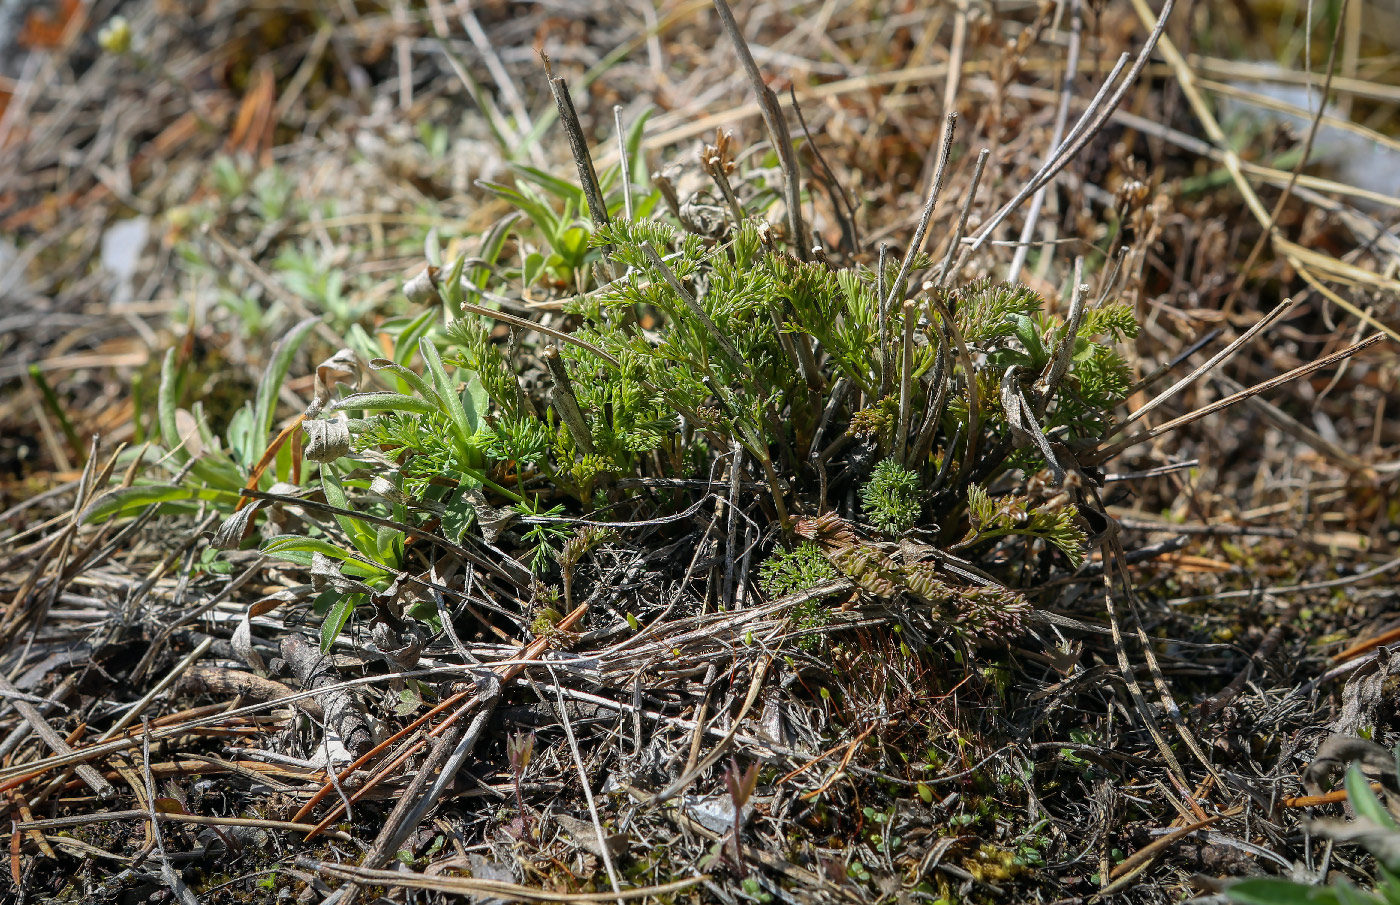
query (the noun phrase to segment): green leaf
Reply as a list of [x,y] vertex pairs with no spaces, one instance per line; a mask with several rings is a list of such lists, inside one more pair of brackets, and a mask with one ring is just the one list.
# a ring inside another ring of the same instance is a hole
[[390,526],[380,525],[375,532],[375,545],[377,552],[377,559],[382,562],[397,565],[401,561],[403,549],[404,532]]
[[532,286],[545,270],[545,256],[538,252],[532,252],[526,256],[522,268],[522,282],[525,287]]
[[[424,243],[424,253],[429,265],[440,268],[442,260],[442,249],[439,235],[436,226],[429,230]],[[420,124],[420,127],[427,124]]]
[[509,202],[519,208],[544,234],[552,236],[557,232],[560,218],[545,202],[531,191],[521,190],[485,180],[477,180],[477,185],[500,198]]
[[[266,541],[262,546],[260,552],[300,564],[309,565],[311,561],[311,554],[318,553],[344,561],[350,561],[351,554],[339,547],[323,539],[306,537],[299,535],[279,535]],[[290,557],[286,554],[304,554]]]
[[277,398],[293,358],[309,333],[319,322],[319,318],[309,317],[296,324],[275,346],[270,361],[261,378],[255,399],[254,429],[258,431],[259,455],[265,447],[275,412]]
[[323,652],[328,652],[348,621],[362,595],[352,594],[341,597],[336,601],[322,623],[320,634],[320,645]]
[[626,153],[631,164],[631,173],[635,182],[638,176],[646,174],[648,170],[642,144],[646,125],[654,110],[650,107],[646,107],[628,127],[627,135],[625,141]]
[[556,249],[563,259],[572,265],[576,265],[583,260],[589,250],[590,232],[582,226],[572,226],[563,231],[560,235]]
[[316,552],[345,563],[342,570],[345,575],[360,578],[383,578],[392,575],[389,571],[372,564],[362,562],[353,553],[323,539],[306,537],[299,535],[280,535],[266,541],[259,552],[305,567],[309,567]]
[[1393,831],[1400,831],[1394,819],[1377,797],[1359,767],[1353,764],[1346,773],[1345,786],[1351,804],[1358,816],[1368,818],[1383,828]]
[[360,324],[354,323],[344,332],[344,338],[347,345],[362,358],[367,359],[379,356],[383,350],[378,344]]
[[465,458],[470,446],[471,437],[476,433],[476,424],[474,420],[469,420],[459,394],[447,375],[436,347],[430,338],[425,337],[420,340],[420,353],[424,360],[435,387],[457,435],[459,451]]
[[509,166],[520,176],[565,201],[573,200],[577,203],[581,203],[584,197],[582,189],[569,180],[557,176],[532,166],[518,163],[510,163]]
[[1340,878],[1330,889],[1335,893],[1339,905],[1383,905],[1383,900],[1379,897],[1358,889],[1344,878]]
[[[467,259],[464,255],[458,257],[447,271],[440,273],[437,282],[438,292],[443,302],[445,315],[449,321],[462,316],[461,306],[466,290],[461,282]],[[406,343],[401,343],[400,353],[410,346]],[[418,338],[426,334],[425,330]]]
[[[374,532],[366,523],[350,515],[336,514],[335,519],[349,537],[356,548],[363,556],[377,561],[379,552]],[[329,469],[323,467],[320,472],[322,488],[327,503],[339,509],[350,509],[349,501],[337,476]]]
[[214,488],[200,488],[169,484],[146,484],[112,490],[99,497],[83,511],[82,520],[86,522],[101,522],[111,518],[132,514],[154,504],[204,501],[216,503],[231,508],[240,500],[238,494]]
[[[284,443],[278,448],[275,460],[275,467],[276,481],[268,473],[264,473],[260,484],[269,486],[273,483],[279,482],[292,482],[293,468],[293,443]],[[300,458],[300,450],[297,457]]]
[[1276,878],[1250,878],[1230,885],[1226,890],[1226,895],[1231,901],[1251,905],[1338,905],[1339,900],[1332,888],[1308,886]]
[[192,466],[190,473],[205,484],[230,493],[237,497],[238,491],[243,485],[244,477],[235,464],[221,453],[210,454],[206,452],[202,457],[196,460]]
[[[481,262],[472,266],[467,279],[474,285],[481,285],[491,275],[491,268],[500,256],[510,232],[510,228],[521,216],[520,212],[515,211],[506,215],[494,223],[483,236],[476,256]],[[461,311],[448,311],[449,318],[461,317]],[[480,293],[473,293],[474,301],[480,303]]]
[[483,415],[489,411],[490,401],[490,396],[479,375],[473,372],[466,381],[461,399],[468,424],[474,434],[478,429]]
[[248,469],[256,462],[262,451],[253,445],[258,441],[253,432],[254,412],[251,403],[246,403],[232,417],[226,430],[226,439],[239,464]]
[[441,518],[441,529],[444,535],[454,543],[461,543],[462,538],[475,516],[475,508],[467,496],[469,487],[463,483],[453,493]]
[[438,406],[429,401],[412,396],[390,392],[371,392],[353,394],[342,399],[331,407],[334,410],[398,411],[419,414],[429,414],[438,410]]
[[395,340],[394,359],[399,364],[408,366],[417,348],[418,341],[423,336],[433,327],[434,310],[427,309],[415,318],[401,330]]
[[1378,864],[1377,869],[1379,877],[1376,888],[1380,896],[1387,905],[1400,905],[1400,878],[1383,864]]
[[178,406],[177,391],[178,375],[175,368],[176,350],[172,348],[167,351],[162,365],[161,376],[158,392],[158,421],[162,443],[175,462],[182,464],[191,456],[181,443],[176,420],[176,411]]
[[408,368],[391,360],[380,358],[374,358],[369,363],[371,368],[378,371],[388,371],[396,375],[405,383],[418,392],[421,397],[435,406],[441,406],[441,401],[436,392],[420,375]]
[[205,417],[202,402],[196,401],[191,408],[191,413],[195,421],[204,455],[222,456],[222,444],[213,434]]

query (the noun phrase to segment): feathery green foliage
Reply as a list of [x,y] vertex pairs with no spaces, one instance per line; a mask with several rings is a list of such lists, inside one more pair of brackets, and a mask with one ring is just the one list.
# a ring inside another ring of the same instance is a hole
[[968,488],[968,505],[971,524],[968,534],[957,546],[962,547],[1001,537],[1017,535],[1045,540],[1061,550],[1075,569],[1083,562],[1087,536],[1078,523],[1078,513],[1072,503],[1054,508],[1048,506],[1034,507],[1026,497],[1010,495],[993,499],[982,486],[973,485]]
[[921,508],[919,497],[920,481],[917,473],[901,465],[895,459],[886,459],[877,464],[869,480],[862,489],[861,495],[866,516],[877,529],[888,535],[898,535],[914,526],[918,519]]
[[804,591],[837,577],[838,573],[823,555],[819,547],[810,542],[802,542],[790,550],[778,548],[761,564],[759,574],[760,584],[766,594],[775,599]]

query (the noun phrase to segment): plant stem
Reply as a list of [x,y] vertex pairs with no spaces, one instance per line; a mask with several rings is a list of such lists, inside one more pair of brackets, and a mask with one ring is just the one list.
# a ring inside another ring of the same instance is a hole
[[906,456],[907,441],[911,417],[910,400],[913,378],[913,337],[918,308],[916,303],[911,300],[903,304],[903,335],[900,392],[895,444],[895,458],[902,464],[907,465]]
[[618,141],[620,174],[624,200],[624,215],[630,222],[634,217],[630,164],[627,151],[627,137],[623,125],[622,115],[623,109],[621,104],[613,106],[616,136]]
[[660,272],[668,285],[679,298],[687,310],[711,336],[729,358],[747,383],[752,384],[753,378],[743,358],[731,341],[709,317],[697,300],[681,283],[650,242],[644,242],[642,248],[650,264]]
[[960,268],[966,253],[960,254],[959,251],[987,159],[991,153],[989,149],[983,148],[979,154],[969,186],[960,213],[957,225],[952,235],[944,258],[934,279],[935,287],[941,287],[948,281],[950,274]]
[[788,222],[799,260],[807,260],[808,248],[801,210],[800,172],[792,146],[790,135],[775,94],[767,86],[740,29],[726,0],[713,0],[723,28],[733,43],[741,64],[749,78],[784,175],[784,193]]
[[941,328],[936,328],[938,335],[938,345],[935,358],[934,369],[930,380],[929,399],[925,409],[925,418],[922,426],[917,434],[909,461],[922,463],[931,452],[934,436],[942,416],[950,380],[948,346],[946,335]]
[[566,369],[555,345],[551,344],[545,349],[545,360],[554,388],[554,404],[577,447],[586,454],[592,454],[594,450],[591,433],[579,405]]
[[[976,379],[976,372],[972,358],[962,334],[952,314],[942,299],[934,297],[930,301],[940,315],[954,343],[960,363],[963,369],[967,388],[968,400],[968,423],[966,433],[966,448],[954,482],[959,484],[973,464],[972,460],[975,455],[980,425],[979,395]],[[944,455],[951,455],[953,451],[950,447]]]
[[610,222],[598,179],[583,130],[564,77],[553,77],[551,65],[546,55],[544,62],[550,88],[560,116],[560,122],[566,133],[576,165],[581,185],[595,229],[607,226]]
[[914,260],[924,242],[942,187],[948,164],[956,123],[957,113],[948,113],[939,158],[934,174],[930,191],[914,235],[902,261],[900,269],[895,279],[889,288],[889,293],[885,303],[887,308],[891,308],[903,292],[908,275]]
[[734,597],[735,568],[737,557],[737,538],[739,518],[738,501],[742,480],[743,448],[736,440],[731,447],[730,482],[728,502],[724,586],[724,597],[726,605],[732,609],[738,602]]
[[653,184],[658,189],[667,208],[673,217],[679,222],[684,222],[681,213],[679,196],[671,180],[659,171],[652,173],[651,178]]
[[712,157],[706,156],[702,150],[702,164],[707,173],[713,180],[728,204],[735,222],[735,229],[744,221],[746,216],[718,156]]
[[883,398],[889,393],[893,378],[893,361],[890,346],[889,304],[886,299],[890,295],[887,284],[887,264],[891,250],[888,243],[881,243],[879,247],[877,269],[879,357],[880,373],[878,374],[879,398]]

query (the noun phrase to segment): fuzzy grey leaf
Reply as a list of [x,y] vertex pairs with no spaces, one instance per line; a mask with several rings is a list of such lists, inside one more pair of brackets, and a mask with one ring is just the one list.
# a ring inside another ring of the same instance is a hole
[[314,397],[306,412],[307,419],[312,419],[322,411],[330,401],[332,392],[336,384],[343,382],[349,384],[352,392],[357,389],[361,381],[362,370],[358,359],[354,352],[348,348],[343,348],[317,366],[314,383]]
[[211,547],[216,550],[232,550],[237,548],[246,536],[253,516],[264,502],[260,500],[255,500],[245,507],[229,516],[219,527],[210,543]]
[[349,454],[351,450],[351,437],[347,421],[339,419],[309,420],[302,424],[308,438],[305,454],[306,458],[321,463],[327,463]]

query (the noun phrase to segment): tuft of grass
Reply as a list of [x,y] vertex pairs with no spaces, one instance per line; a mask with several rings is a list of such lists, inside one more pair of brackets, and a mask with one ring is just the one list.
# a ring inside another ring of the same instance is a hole
[[[760,584],[775,597],[841,573],[869,594],[928,602],[941,620],[978,619],[958,632],[995,638],[1016,626],[1026,604],[1013,587],[964,586],[930,564],[894,560],[839,526],[831,500],[859,495],[867,525],[886,538],[902,536],[923,519],[937,542],[1007,561],[1016,545],[1049,544],[1077,564],[1086,538],[1072,500],[1033,489],[1036,472],[1060,469],[1051,446],[1093,447],[1129,385],[1129,366],[1114,345],[1137,332],[1131,310],[1111,300],[1066,319],[1050,314],[1041,296],[1020,284],[926,282],[899,305],[884,275],[855,264],[802,260],[755,214],[777,197],[735,167],[730,220],[698,224],[680,213],[655,215],[660,191],[640,192],[609,168],[589,192],[542,171],[516,164],[514,186],[485,186],[516,208],[447,261],[434,233],[423,243],[428,269],[403,287],[411,311],[379,322],[371,338],[345,276],[310,246],[283,245],[271,276],[344,335],[349,347],[316,369],[316,398],[294,426],[273,434],[272,407],[298,347],[316,321],[304,321],[278,346],[254,401],[235,414],[219,438],[194,403],[184,411],[182,375],[173,354],[162,373],[157,419],[162,448],[153,455],[171,475],[110,494],[89,515],[98,518],[213,506],[226,514],[220,546],[252,546],[258,507],[243,504],[243,490],[319,493],[328,508],[260,542],[262,551],[310,569],[320,587],[340,590],[333,606],[322,600],[322,644],[329,646],[362,605],[388,591],[411,560],[407,532],[429,532],[454,545],[485,520],[535,582],[558,568],[569,519],[607,509],[610,519],[672,517],[691,504],[685,494],[643,492],[637,482],[708,475],[715,457],[739,448],[745,476],[767,490],[756,498],[758,517],[787,537],[816,517],[818,542],[773,555],[760,569]],[[214,169],[217,188],[261,220],[273,223],[297,202],[285,177],[251,175],[227,161]],[[500,310],[498,299],[553,296],[576,325],[568,333]],[[900,264],[900,276],[933,269],[925,255],[911,254]],[[194,421],[198,453],[179,427]],[[641,135],[635,128],[625,138],[630,157]]]

